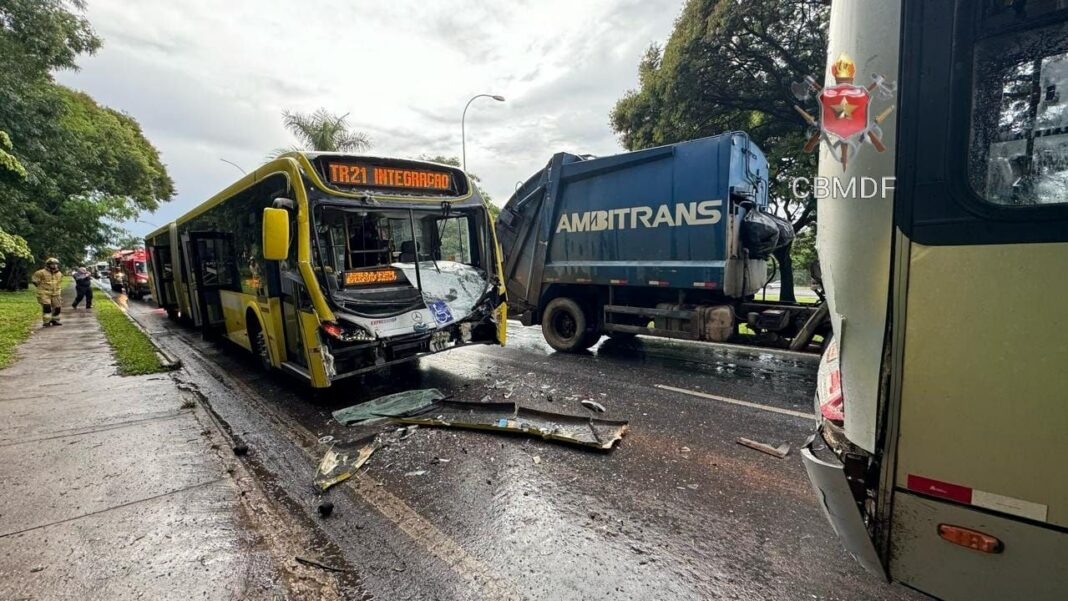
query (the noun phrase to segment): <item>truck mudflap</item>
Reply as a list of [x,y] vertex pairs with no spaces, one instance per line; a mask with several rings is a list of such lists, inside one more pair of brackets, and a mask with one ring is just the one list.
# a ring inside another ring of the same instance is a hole
[[818,432],[808,439],[801,449],[801,457],[820,506],[825,516],[849,553],[868,571],[888,580],[884,565],[880,559],[849,486],[842,463],[828,451],[817,457],[812,447]]

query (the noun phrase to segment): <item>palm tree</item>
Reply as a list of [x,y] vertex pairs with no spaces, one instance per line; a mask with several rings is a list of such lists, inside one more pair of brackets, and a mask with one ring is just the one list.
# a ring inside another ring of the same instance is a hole
[[348,113],[338,116],[321,107],[312,113],[285,110],[282,115],[284,126],[297,138],[299,145],[277,149],[270,156],[275,157],[287,152],[294,151],[351,152],[368,149],[371,145],[370,138],[363,132],[352,130],[347,123]]

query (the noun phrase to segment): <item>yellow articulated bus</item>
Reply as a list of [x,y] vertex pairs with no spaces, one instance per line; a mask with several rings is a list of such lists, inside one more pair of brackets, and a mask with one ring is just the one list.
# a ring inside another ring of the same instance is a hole
[[145,237],[150,259],[153,297],[169,316],[201,329],[206,336],[221,336],[256,354],[266,369],[280,369],[323,389],[335,381],[460,346],[472,344],[505,344],[506,308],[500,254],[488,210],[476,187],[461,169],[434,163],[330,153],[293,152],[269,162],[172,223]]
[[[819,431],[801,452],[819,503],[847,549],[870,571],[944,600],[1068,600],[1068,321],[1065,317],[1068,258],[1068,3],[1064,0],[832,0],[830,18],[830,50],[822,88],[819,175],[843,192],[819,200],[818,253],[834,335],[821,361],[815,411],[820,419]],[[884,194],[861,195],[866,182],[879,183]]]

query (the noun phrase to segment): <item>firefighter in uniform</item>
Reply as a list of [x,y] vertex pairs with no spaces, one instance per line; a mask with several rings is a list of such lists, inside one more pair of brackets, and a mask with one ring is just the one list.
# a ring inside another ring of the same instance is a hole
[[63,274],[60,272],[58,259],[50,258],[45,263],[45,268],[39,270],[34,273],[31,280],[36,288],[36,297],[42,308],[43,327],[62,325],[60,321],[61,301],[61,291]]

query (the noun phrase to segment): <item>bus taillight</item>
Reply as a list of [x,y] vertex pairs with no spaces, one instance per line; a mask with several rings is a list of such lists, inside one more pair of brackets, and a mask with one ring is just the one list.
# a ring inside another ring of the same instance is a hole
[[1003,544],[998,538],[984,533],[963,527],[945,524],[938,524],[938,530],[939,536],[949,542],[975,550],[993,554],[1000,553],[1003,549]]

